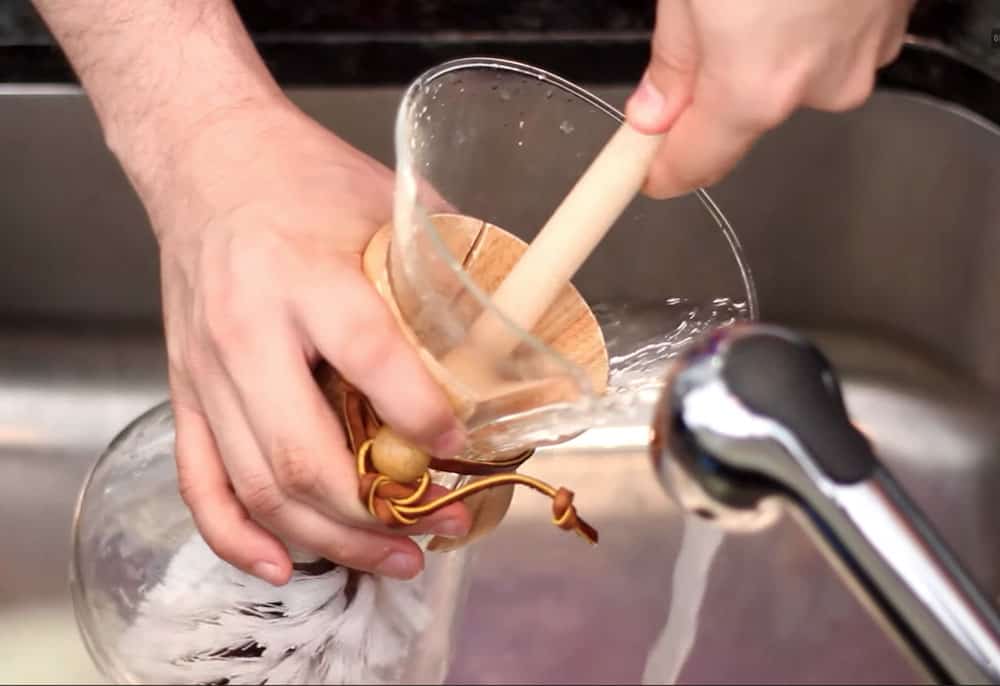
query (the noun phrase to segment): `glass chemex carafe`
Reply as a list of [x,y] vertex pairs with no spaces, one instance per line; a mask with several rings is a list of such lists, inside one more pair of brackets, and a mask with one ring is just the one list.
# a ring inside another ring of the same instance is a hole
[[[471,541],[488,546],[488,532],[501,521],[516,485],[525,484],[553,498],[553,520],[589,539],[597,534],[583,518],[587,503],[572,503],[572,492],[530,479],[530,459],[537,447],[566,441],[597,425],[643,425],[658,395],[657,385],[672,355],[704,328],[756,317],[754,288],[732,229],[704,191],[665,201],[636,197],[574,279],[573,284],[621,284],[603,289],[621,302],[591,302],[587,288],[568,285],[531,332],[506,321],[517,344],[510,355],[489,362],[504,391],[485,396],[468,391],[475,381],[444,362],[483,313],[494,309],[490,294],[623,119],[618,111],[575,84],[530,65],[477,57],[449,62],[425,72],[408,87],[399,107],[395,128],[396,182],[393,222],[373,238],[364,260],[365,272],[391,307],[406,335],[449,394],[469,436],[465,454],[423,465],[427,481],[467,493],[475,524],[468,539],[416,538],[428,553],[425,571],[410,582],[381,578],[298,553],[292,582],[278,589],[218,560],[203,541],[176,489],[173,413],[166,401],[136,419],[117,436],[94,466],[80,495],[74,528],[71,582],[79,626],[92,657],[106,676],[118,682],[201,683],[441,683],[448,670],[453,625],[463,603]],[[419,497],[382,495],[375,452],[386,429],[364,398],[327,367],[316,376],[346,426],[372,514],[388,522],[420,516]],[[670,233],[670,255],[643,250],[643,235]],[[658,292],[647,292],[653,274]]]

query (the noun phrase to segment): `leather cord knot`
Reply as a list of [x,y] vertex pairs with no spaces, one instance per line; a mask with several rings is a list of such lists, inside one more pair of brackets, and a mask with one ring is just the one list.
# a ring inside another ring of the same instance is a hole
[[553,524],[562,529],[574,531],[593,545],[598,542],[598,532],[579,516],[573,503],[574,493],[563,487],[557,489],[538,479],[515,473],[494,474],[469,483],[430,501],[425,498],[430,485],[430,474],[426,470],[416,481],[407,484],[399,483],[373,469],[369,453],[374,439],[368,439],[361,444],[357,456],[360,496],[372,516],[388,526],[404,526],[416,523],[419,519],[453,503],[458,502],[475,493],[502,485],[515,484],[525,485],[552,499]]

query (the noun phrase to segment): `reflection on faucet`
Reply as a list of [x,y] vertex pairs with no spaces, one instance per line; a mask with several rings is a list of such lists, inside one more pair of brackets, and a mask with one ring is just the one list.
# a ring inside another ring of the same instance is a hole
[[701,491],[703,496],[682,503],[690,510],[729,526],[733,512],[756,508],[762,499],[777,493],[795,505],[842,574],[932,678],[945,683],[1000,683],[1000,617],[911,501],[874,456],[865,437],[850,424],[833,371],[819,351],[785,329],[749,324],[715,331],[685,352],[672,371],[654,426],[654,457],[661,474],[688,482],[681,488],[667,484],[680,495]]

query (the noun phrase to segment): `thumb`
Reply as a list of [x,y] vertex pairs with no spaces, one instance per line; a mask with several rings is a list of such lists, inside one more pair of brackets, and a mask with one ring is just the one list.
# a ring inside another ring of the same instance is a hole
[[626,119],[635,129],[647,134],[658,134],[666,132],[691,100],[699,59],[698,43],[689,0],[661,0],[658,4],[656,24],[651,46],[651,59],[639,85],[626,104]]

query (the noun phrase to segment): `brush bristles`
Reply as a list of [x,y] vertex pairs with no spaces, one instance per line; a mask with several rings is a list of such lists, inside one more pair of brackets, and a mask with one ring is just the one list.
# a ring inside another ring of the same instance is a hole
[[120,655],[136,680],[146,683],[197,684],[375,684],[404,682],[408,660],[433,616],[426,602],[423,576],[407,582],[384,578],[330,564],[299,564],[290,582],[280,588],[243,573],[219,559],[198,535],[189,540],[172,560],[162,581],[145,596],[135,619],[121,639]]

